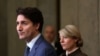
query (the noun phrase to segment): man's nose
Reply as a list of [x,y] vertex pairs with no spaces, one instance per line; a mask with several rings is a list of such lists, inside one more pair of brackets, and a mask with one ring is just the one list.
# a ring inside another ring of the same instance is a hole
[[22,25],[18,25],[17,28],[18,31],[22,31],[23,29]]

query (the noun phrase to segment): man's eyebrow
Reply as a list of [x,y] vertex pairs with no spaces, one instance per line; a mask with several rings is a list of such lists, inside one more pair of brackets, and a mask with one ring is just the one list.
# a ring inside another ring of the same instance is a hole
[[23,20],[25,21],[21,21],[24,22],[29,22],[27,21]]

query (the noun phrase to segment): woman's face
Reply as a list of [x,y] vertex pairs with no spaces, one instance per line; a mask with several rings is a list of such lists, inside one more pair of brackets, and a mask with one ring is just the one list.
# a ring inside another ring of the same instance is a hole
[[64,36],[61,34],[60,35],[60,42],[63,49],[64,50],[70,50],[76,47],[76,42],[77,40],[70,37]]

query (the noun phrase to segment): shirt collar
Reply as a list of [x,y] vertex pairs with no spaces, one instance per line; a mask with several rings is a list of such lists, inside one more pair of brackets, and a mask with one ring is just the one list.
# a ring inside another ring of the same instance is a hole
[[78,47],[74,48],[74,49],[70,51],[66,51],[66,56],[68,56],[68,54],[70,54],[77,50],[79,48]]
[[54,47],[55,47],[55,43],[54,41],[50,44]]
[[30,48],[30,52],[32,48],[37,40],[40,36],[41,34],[40,33],[35,37],[29,42],[28,41],[26,45]]

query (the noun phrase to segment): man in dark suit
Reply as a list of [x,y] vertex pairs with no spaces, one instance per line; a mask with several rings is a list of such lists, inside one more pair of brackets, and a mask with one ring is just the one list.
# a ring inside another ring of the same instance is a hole
[[44,39],[41,33],[42,31],[43,21],[43,17],[41,11],[36,8],[28,7],[26,8],[18,8],[17,11],[17,18],[16,22],[17,24],[16,28],[19,36],[19,39],[25,40],[26,42],[26,46],[28,47],[26,47],[24,56],[56,56],[56,52],[55,52],[53,47]]
[[47,41],[53,46],[57,54],[57,56],[58,56],[62,53],[64,52],[61,46],[59,41],[58,40],[55,27],[51,25],[47,25],[44,29],[44,36]]

